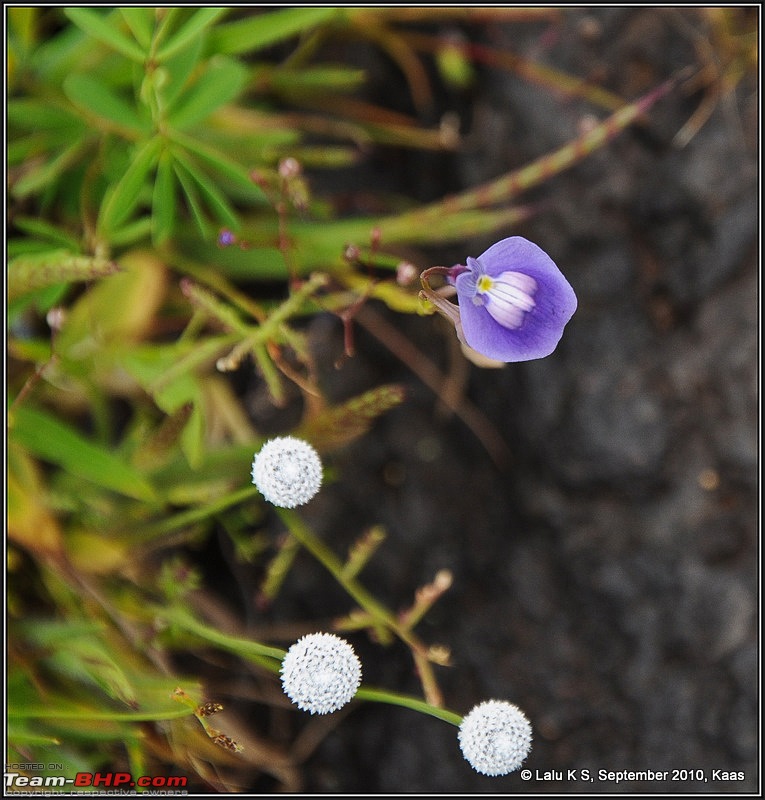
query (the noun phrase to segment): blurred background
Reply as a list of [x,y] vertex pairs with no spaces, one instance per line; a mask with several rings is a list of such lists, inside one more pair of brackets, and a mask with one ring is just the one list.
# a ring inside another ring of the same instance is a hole
[[[579,163],[532,188],[521,198],[535,213],[511,228],[395,250],[419,269],[465,262],[508,234],[524,235],[548,251],[578,293],[579,307],[555,353],[544,360],[482,370],[463,358],[451,327],[439,318],[397,314],[372,299],[353,320],[355,355],[341,363],[344,330],[336,315],[319,312],[304,327],[320,386],[330,402],[339,403],[381,384],[400,383],[407,390],[404,402],[375,421],[369,433],[326,457],[331,480],[301,514],[333,551],[344,552],[369,526],[382,525],[388,536],[360,577],[393,610],[410,604],[414,590],[449,569],[454,583],[417,627],[421,639],[450,648],[452,666],[435,669],[448,708],[463,714],[484,699],[506,699],[522,707],[534,727],[534,748],[525,766],[533,771],[562,770],[719,770],[741,774],[712,784],[683,773],[676,781],[619,784],[489,778],[476,774],[461,757],[454,727],[402,708],[361,702],[329,718],[306,718],[277,701],[275,684],[232,655],[205,656],[191,647],[173,657],[176,669],[200,677],[206,696],[225,705],[219,728],[284,768],[220,764],[199,787],[222,791],[336,793],[441,793],[756,792],[759,782],[758,316],[759,312],[758,99],[758,8],[560,8],[534,16],[482,14],[400,19],[421,59],[424,91],[418,96],[390,54],[364,40],[329,39],[319,54],[366,71],[361,100],[459,135],[459,146],[439,151],[370,145],[357,163],[331,172],[307,169],[308,184],[350,214],[370,213],[399,195],[425,204],[490,180],[568,143],[606,114],[586,97],[562,89],[561,75],[580,79],[627,102],[638,98],[690,65],[694,76],[662,99],[636,124]],[[211,618],[239,620],[242,630],[267,631],[284,644],[349,612],[349,598],[308,554],[299,553],[273,605],[257,603],[263,563],[243,561],[221,525],[180,550],[202,574],[198,597]],[[349,635],[363,662],[365,683],[417,695],[422,691],[407,648]],[[268,402],[262,379],[250,368],[230,374],[230,383],[256,430],[267,436],[287,431],[301,419],[299,397],[279,408]],[[266,508],[257,529],[277,538],[281,522]],[[456,42],[465,58],[444,64],[443,43]],[[288,56],[290,44],[272,50],[274,59]]]

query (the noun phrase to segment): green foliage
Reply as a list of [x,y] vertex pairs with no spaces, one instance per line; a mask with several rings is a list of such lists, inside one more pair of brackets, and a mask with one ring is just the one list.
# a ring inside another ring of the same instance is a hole
[[[67,764],[75,771],[94,772],[107,763],[150,773],[149,763],[169,763],[210,784],[238,749],[201,714],[203,675],[178,676],[170,655],[211,650],[245,660],[257,674],[278,672],[281,650],[252,640],[235,623],[205,618],[203,583],[178,548],[202,546],[215,529],[231,542],[239,560],[262,566],[261,601],[276,604],[299,549],[306,548],[360,607],[348,617],[348,628],[369,630],[379,643],[401,640],[410,648],[426,701],[363,689],[366,699],[407,705],[455,723],[456,715],[443,709],[432,665],[448,663],[448,653],[422,644],[408,624],[381,604],[355,577],[383,539],[366,537],[343,564],[295,513],[281,515],[286,538],[275,543],[265,531],[263,501],[248,479],[252,456],[264,440],[225,377],[229,371],[249,370],[277,406],[301,396],[304,415],[294,429],[326,454],[369,432],[376,420],[406,399],[399,386],[380,386],[335,407],[324,400],[302,321],[315,313],[335,313],[349,329],[364,302],[382,302],[398,313],[423,313],[416,286],[395,280],[403,249],[506,229],[529,212],[509,205],[516,195],[606,142],[605,134],[576,143],[551,168],[532,164],[522,174],[423,208],[406,199],[378,196],[379,215],[346,217],[328,196],[314,195],[309,171],[352,167],[377,146],[444,151],[459,144],[453,132],[430,128],[357,97],[368,77],[357,66],[322,60],[322,45],[339,37],[378,47],[400,67],[416,104],[428,93],[418,56],[393,8],[100,8],[13,7],[8,13],[9,369],[9,760]],[[470,58],[455,50],[440,62],[456,84],[471,79]],[[611,136],[647,109],[644,105],[609,126]],[[409,618],[416,621],[426,610],[420,599]],[[147,735],[146,721],[164,723]],[[265,769],[256,752],[248,763]],[[233,243],[218,243],[222,229]]]

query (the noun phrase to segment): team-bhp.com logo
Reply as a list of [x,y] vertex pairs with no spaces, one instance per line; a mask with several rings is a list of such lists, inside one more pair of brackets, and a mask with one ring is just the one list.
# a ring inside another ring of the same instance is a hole
[[129,788],[136,787],[147,788],[180,789],[187,786],[187,777],[181,776],[141,776],[134,779],[130,773],[120,772],[89,773],[85,772],[79,772],[72,778],[54,775],[40,776],[30,776],[15,772],[5,772],[4,777],[4,784],[6,788],[103,788]]

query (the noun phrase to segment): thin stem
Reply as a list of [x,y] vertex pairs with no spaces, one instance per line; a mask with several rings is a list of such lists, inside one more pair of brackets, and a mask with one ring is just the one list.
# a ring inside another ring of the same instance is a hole
[[344,573],[344,565],[322,541],[318,539],[297,514],[287,509],[277,509],[279,515],[291,533],[333,576],[349,595],[376,620],[388,628],[410,648],[426,696],[433,705],[441,705],[441,694],[435,678],[431,664],[427,656],[427,648],[409,631],[404,628],[393,613],[378,601],[357,581]]
[[362,686],[357,691],[356,698],[368,701],[400,706],[435,717],[456,726],[461,725],[462,717],[455,712],[432,705],[420,699],[375,688]]
[[14,719],[48,719],[52,720],[75,719],[86,719],[92,721],[115,721],[142,722],[159,721],[179,718],[192,715],[192,711],[184,708],[157,712],[101,712],[90,709],[75,709],[67,710],[55,709],[47,706],[43,708],[33,708],[35,707],[9,709],[8,717]]
[[135,539],[141,541],[150,541],[155,538],[203,520],[232,506],[249,499],[257,493],[256,487],[248,486],[242,489],[232,492],[211,503],[179,513],[153,525],[149,524],[142,531],[135,533]]
[[186,631],[236,654],[252,660],[270,671],[278,673],[281,662],[285,655],[285,650],[261,644],[260,642],[226,634],[197,620],[193,615],[177,607],[155,609],[155,614],[165,621],[176,625]]

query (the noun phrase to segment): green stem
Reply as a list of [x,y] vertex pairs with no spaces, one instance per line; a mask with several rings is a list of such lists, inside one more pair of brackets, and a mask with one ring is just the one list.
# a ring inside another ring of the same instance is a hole
[[285,509],[276,509],[279,515],[291,533],[332,575],[335,579],[356,602],[381,624],[388,628],[410,648],[424,689],[425,695],[437,704],[440,700],[440,694],[425,647],[408,629],[402,626],[394,614],[372,596],[359,582],[345,574],[343,564],[335,555],[310,529],[295,512]]
[[141,722],[160,721],[190,716],[193,712],[187,709],[176,709],[159,712],[102,712],[89,709],[55,710],[49,707],[41,708],[31,708],[9,710],[8,717],[15,719],[48,719],[52,720],[75,719],[85,719],[90,721]]
[[327,284],[328,278],[324,273],[314,273],[276,309],[271,313],[258,330],[260,334],[257,341],[264,342],[273,337],[280,325],[300,310],[304,302],[317,290]]
[[224,649],[251,660],[270,671],[278,673],[286,651],[279,648],[271,647],[252,640],[226,634],[197,620],[193,615],[184,610],[177,607],[155,609],[155,613],[164,620],[184,630]]
[[435,717],[458,727],[462,723],[462,718],[459,714],[443,708],[437,707],[417,698],[384,690],[361,686],[356,694],[356,698],[368,701],[400,706]]
[[134,541],[150,541],[158,537],[172,532],[208,518],[232,506],[249,499],[259,491],[251,485],[237,491],[230,493],[219,499],[204,506],[187,510],[153,525],[149,524],[141,531],[135,534]]
[[381,604],[362,586],[354,579],[345,575],[342,563],[332,551],[318,538],[295,512],[287,509],[278,509],[278,513],[290,532],[333,576],[353,598],[359,605],[365,609],[375,618],[386,626],[397,631],[399,626],[393,614]]

